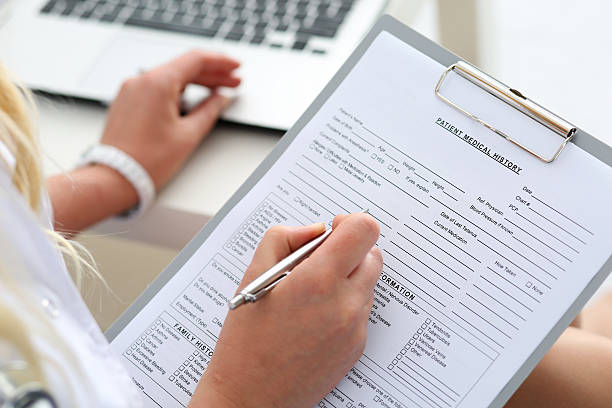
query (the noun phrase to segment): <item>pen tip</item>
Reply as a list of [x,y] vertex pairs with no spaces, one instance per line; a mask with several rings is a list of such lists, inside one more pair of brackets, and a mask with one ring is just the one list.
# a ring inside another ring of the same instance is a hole
[[244,295],[240,294],[236,296],[227,304],[229,305],[229,309],[232,310],[243,304],[245,301]]
[[369,214],[369,208],[367,208],[363,210],[360,212],[367,214]]

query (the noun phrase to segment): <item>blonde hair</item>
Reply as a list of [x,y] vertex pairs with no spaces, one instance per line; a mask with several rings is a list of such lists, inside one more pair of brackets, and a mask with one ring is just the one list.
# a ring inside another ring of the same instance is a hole
[[0,64],[0,138],[16,159],[15,169],[13,175],[13,183],[33,210],[38,211],[40,204],[43,179],[40,161],[40,155],[33,122],[30,118],[34,113],[34,105],[29,93],[14,84],[5,69]]
[[[9,150],[15,158],[15,167],[12,179],[13,183],[33,212],[37,213],[40,209],[44,185],[40,154],[35,123],[36,110],[30,93],[14,81],[0,63],[0,140]],[[39,325],[34,328],[26,326],[16,313],[6,302],[0,299],[0,340],[11,345],[28,364],[27,380],[46,384],[41,361],[45,361],[45,356],[40,354],[32,342],[33,330],[51,341],[62,354],[66,361],[75,367],[78,365],[68,346],[55,331],[41,308],[37,307],[39,302],[24,302],[25,312],[38,316]],[[63,253],[76,284],[81,289],[83,275],[87,272],[101,279],[90,254],[81,245],[71,241],[54,231],[45,230],[51,241]],[[6,265],[0,264],[0,283],[10,289],[11,293],[23,299],[27,299],[31,297],[15,279]]]

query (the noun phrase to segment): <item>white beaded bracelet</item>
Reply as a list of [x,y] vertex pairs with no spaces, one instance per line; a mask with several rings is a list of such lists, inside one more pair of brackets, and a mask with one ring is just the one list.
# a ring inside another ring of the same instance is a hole
[[129,155],[121,150],[112,146],[99,144],[90,147],[83,153],[76,166],[83,166],[93,163],[97,163],[105,165],[117,171],[130,182],[137,192],[139,199],[137,206],[127,211],[123,215],[131,218],[139,216],[145,212],[152,204],[156,195],[154,183],[146,170],[134,159]]

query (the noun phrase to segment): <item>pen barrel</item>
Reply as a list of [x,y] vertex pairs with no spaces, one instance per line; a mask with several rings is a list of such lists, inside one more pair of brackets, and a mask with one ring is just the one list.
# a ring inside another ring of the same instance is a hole
[[[328,229],[323,234],[309,242],[285,258],[244,287],[240,292],[232,301],[236,301],[236,307],[246,301],[253,301],[263,295],[283,278],[295,267],[313,252],[330,234],[332,230]],[[243,299],[242,303],[237,299],[240,295]]]

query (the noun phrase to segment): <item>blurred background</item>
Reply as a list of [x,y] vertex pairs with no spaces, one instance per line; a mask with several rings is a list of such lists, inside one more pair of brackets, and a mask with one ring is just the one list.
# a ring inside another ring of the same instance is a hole
[[[612,146],[612,133],[608,130],[607,116],[612,93],[608,70],[612,46],[612,27],[608,21],[612,11],[612,2],[597,0],[492,1],[488,0],[390,0],[385,10],[419,32],[440,44],[605,142]],[[131,223],[122,223],[113,219],[88,231],[79,238],[92,252],[113,291],[109,293],[98,285],[90,285],[86,299],[99,323],[104,330],[159,273],[188,241],[223,204],[271,149],[282,133],[275,131],[225,123],[212,134],[173,183],[161,193],[157,204],[145,218]],[[105,108],[96,104],[38,96],[42,142],[46,153],[45,169],[50,174],[70,167],[79,152],[99,137],[104,121]],[[235,166],[229,181],[201,180],[201,175],[234,159],[238,154],[248,158]],[[0,0],[0,24],[8,20],[15,1]],[[80,130],[79,138],[74,136],[74,126]],[[612,289],[610,278],[605,286]],[[70,149],[60,148],[69,145]]]

